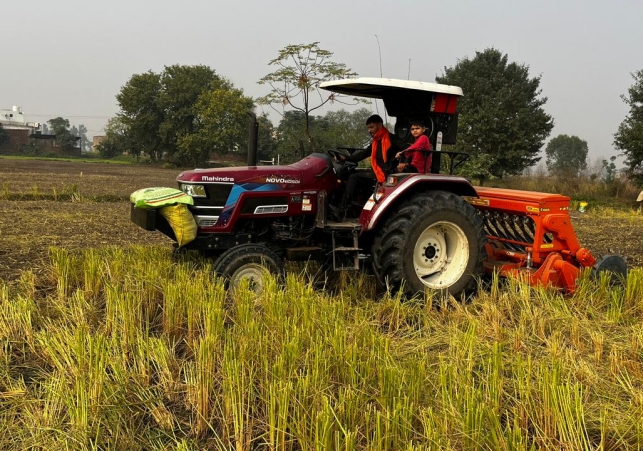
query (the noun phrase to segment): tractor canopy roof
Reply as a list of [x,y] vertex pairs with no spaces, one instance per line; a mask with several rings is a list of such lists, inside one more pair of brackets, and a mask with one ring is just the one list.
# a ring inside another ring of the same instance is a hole
[[364,97],[381,99],[385,99],[401,95],[418,95],[422,96],[428,93],[438,93],[459,96],[463,95],[461,87],[433,83],[385,78],[355,78],[353,79],[343,79],[324,82],[320,84],[320,88],[342,94]]
[[320,84],[320,88],[341,94],[370,98],[382,99],[389,115],[401,118],[434,116],[436,114],[455,115],[458,98],[463,95],[461,87],[432,83],[384,78],[354,78],[329,81]]

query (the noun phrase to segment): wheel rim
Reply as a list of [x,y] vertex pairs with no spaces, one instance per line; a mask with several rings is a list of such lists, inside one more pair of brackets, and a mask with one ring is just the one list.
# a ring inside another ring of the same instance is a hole
[[434,223],[423,231],[416,242],[413,252],[413,262],[416,275],[424,285],[432,289],[443,289],[449,287],[460,279],[465,272],[469,259],[469,243],[466,235],[460,227],[450,222],[442,221]]
[[256,292],[262,291],[264,278],[269,272],[265,267],[257,263],[249,263],[242,266],[234,272],[230,279],[230,284],[232,288],[238,288],[246,279],[250,289]]

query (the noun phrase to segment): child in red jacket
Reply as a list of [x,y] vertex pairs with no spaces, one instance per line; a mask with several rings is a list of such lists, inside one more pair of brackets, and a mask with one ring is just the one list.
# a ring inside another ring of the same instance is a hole
[[424,134],[426,130],[424,123],[419,120],[412,120],[410,130],[412,135],[415,139],[414,143],[406,149],[401,151],[396,154],[396,158],[400,159],[404,156],[406,161],[410,160],[410,162],[401,162],[397,168],[398,172],[402,172],[425,173],[427,168],[431,168],[432,155],[425,152],[432,149],[428,137]]

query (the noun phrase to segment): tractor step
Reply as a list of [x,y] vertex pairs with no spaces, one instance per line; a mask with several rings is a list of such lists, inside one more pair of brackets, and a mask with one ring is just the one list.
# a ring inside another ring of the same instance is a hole
[[352,220],[346,220],[342,222],[328,221],[326,225],[329,229],[334,230],[361,230],[362,226],[357,220],[350,221]]
[[[348,270],[359,270],[359,257],[360,253],[359,242],[359,228],[346,228],[340,232],[339,230],[332,232],[332,244],[333,266],[333,270],[337,271]],[[341,246],[337,245],[337,234],[345,233],[346,230],[350,230],[352,235],[352,246]]]

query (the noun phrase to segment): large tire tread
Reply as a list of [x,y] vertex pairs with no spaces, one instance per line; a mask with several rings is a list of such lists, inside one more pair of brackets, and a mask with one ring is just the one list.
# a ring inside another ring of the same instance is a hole
[[[411,274],[404,256],[407,247],[414,244],[408,242],[416,224],[431,214],[440,214],[460,219],[470,232],[467,237],[470,243],[470,255],[473,260],[467,264],[467,271],[460,279],[439,294],[448,294],[459,297],[476,289],[477,278],[483,274],[483,262],[486,257],[485,247],[486,237],[482,221],[475,209],[459,196],[445,191],[431,191],[417,194],[398,207],[390,216],[376,237],[373,246],[374,268],[378,275],[378,280],[392,290],[396,291],[402,288],[406,297],[412,297],[422,293],[421,282],[415,274]],[[415,276],[416,281],[411,280]]]

